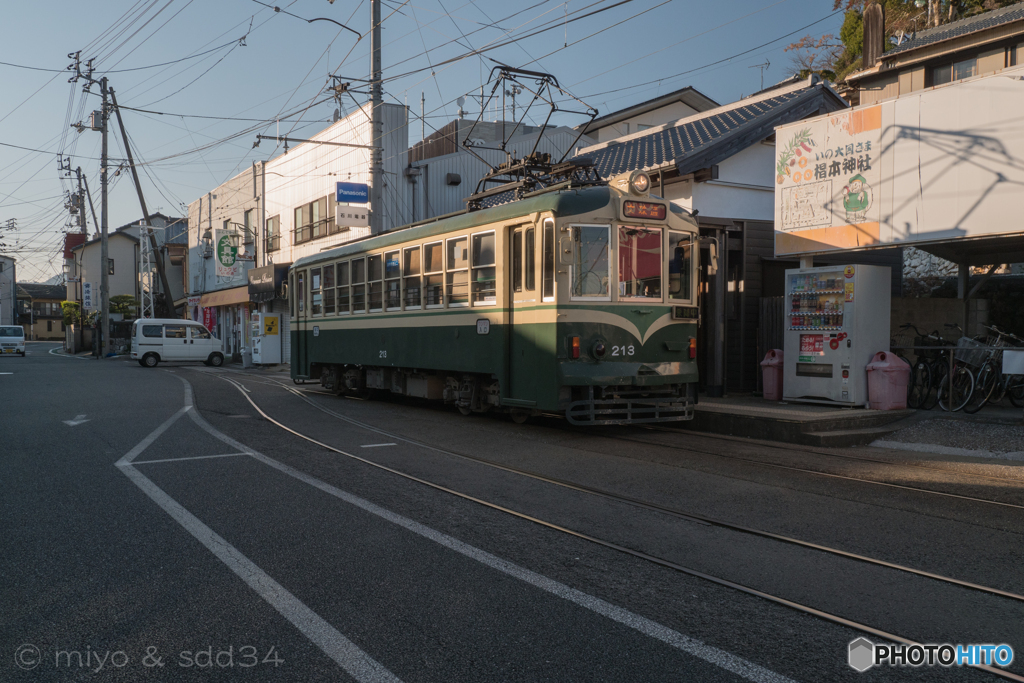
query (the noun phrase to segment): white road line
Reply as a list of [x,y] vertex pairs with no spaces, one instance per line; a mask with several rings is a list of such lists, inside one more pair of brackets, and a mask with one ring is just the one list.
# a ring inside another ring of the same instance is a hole
[[196,460],[228,457],[248,455],[247,453],[243,453],[233,453],[213,455],[196,456],[190,457],[159,459],[140,461],[133,461],[131,465],[159,463],[174,462],[179,462]]
[[[201,428],[219,440],[284,473],[339,499],[500,572],[601,615],[698,658],[752,681],[760,683],[795,683],[793,680],[728,652],[709,645],[641,616],[498,557],[370,502],[253,450],[210,425],[198,412],[189,411],[189,417]],[[191,393],[191,387],[184,378],[180,378],[186,385],[186,391]]]
[[[163,491],[132,465],[133,460],[185,412],[194,413],[190,386],[186,382],[184,406],[116,463],[118,468],[159,506],[301,632],[307,638],[319,647],[357,681],[368,683],[401,683],[401,680],[349,640],[235,548]],[[248,449],[238,449],[248,453]]]
[[395,446],[398,444],[391,442],[393,443],[387,443],[371,444],[361,445],[360,448],[373,448],[380,447]]

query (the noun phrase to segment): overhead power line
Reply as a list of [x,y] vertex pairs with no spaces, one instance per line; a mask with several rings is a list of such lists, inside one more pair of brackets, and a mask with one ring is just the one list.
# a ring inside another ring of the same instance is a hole
[[[244,40],[245,36],[239,38],[206,51],[167,62],[139,67],[128,68],[108,71],[96,70],[96,73],[110,74],[137,71],[161,67],[171,65],[193,59],[225,48],[234,45],[238,45],[240,40]],[[16,68],[53,73],[66,73],[68,69],[54,69],[30,66],[0,61],[0,65]]]

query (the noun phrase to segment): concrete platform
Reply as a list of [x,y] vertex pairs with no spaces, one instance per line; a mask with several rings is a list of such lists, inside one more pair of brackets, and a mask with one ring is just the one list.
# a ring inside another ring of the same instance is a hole
[[733,395],[721,398],[700,397],[695,413],[695,417],[689,428],[699,431],[806,445],[837,447],[863,445],[884,437],[903,426],[901,422],[917,414],[914,410],[885,411],[799,403],[774,402],[749,395]]

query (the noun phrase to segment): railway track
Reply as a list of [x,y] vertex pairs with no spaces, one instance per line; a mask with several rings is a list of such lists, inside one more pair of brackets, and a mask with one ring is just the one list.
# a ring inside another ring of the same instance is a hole
[[[1017,602],[1024,602],[1024,595],[990,587],[794,538],[650,503],[604,490],[492,462],[482,458],[438,447],[388,431],[329,409],[309,399],[302,391],[278,381],[257,382],[281,388],[323,413],[357,427],[422,448],[542,482],[547,484],[652,511],[699,524],[713,526],[809,549],[868,564],[898,571],[954,586]],[[218,373],[216,377],[231,384],[264,419],[292,435],[332,452],[403,478],[568,535],[695,577],[772,602],[809,615],[868,634],[907,645],[921,644],[914,640],[733,581],[704,572],[514,510],[410,474],[349,452],[318,440],[275,419],[260,407],[241,383]],[[1024,682],[1024,676],[989,666],[979,665],[974,667],[1007,680]],[[1001,504],[994,501],[956,496],[982,503]],[[938,493],[927,489],[919,489],[927,493]]]

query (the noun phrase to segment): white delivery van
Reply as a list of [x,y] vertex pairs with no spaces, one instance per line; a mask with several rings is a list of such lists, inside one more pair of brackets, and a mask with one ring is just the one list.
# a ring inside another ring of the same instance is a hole
[[131,357],[145,367],[155,367],[160,361],[200,361],[207,365],[218,367],[224,363],[224,357],[221,351],[221,342],[216,338],[202,325],[193,321],[178,319],[138,319],[133,323],[132,332]]
[[20,354],[23,358],[25,355],[25,340],[24,331],[21,326],[0,326],[0,355],[9,355]]

